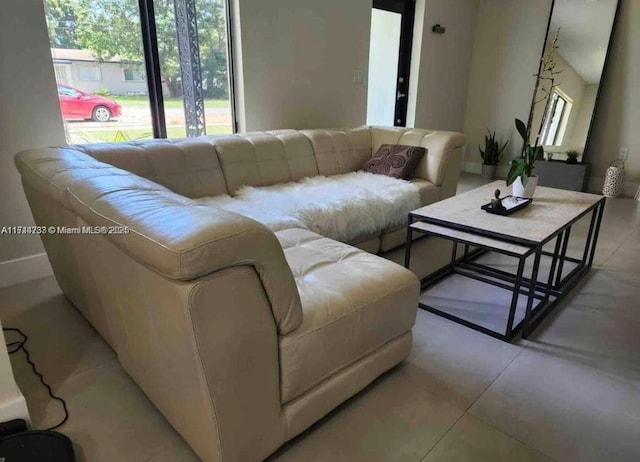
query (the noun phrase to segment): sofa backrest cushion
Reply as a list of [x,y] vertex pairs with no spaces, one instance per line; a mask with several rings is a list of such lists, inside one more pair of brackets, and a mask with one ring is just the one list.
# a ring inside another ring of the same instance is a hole
[[[229,194],[234,195],[241,186],[267,186],[319,175],[327,176],[360,170],[382,144],[400,144],[426,147],[427,152],[416,168],[414,176],[426,179],[439,186],[444,182],[444,174],[452,150],[461,150],[465,143],[464,136],[460,133],[391,127],[363,127],[351,129],[305,130],[282,130],[218,136],[206,136],[193,139],[157,140],[115,144],[103,143],[65,147],[63,156],[70,158],[86,155],[106,164],[94,168],[116,167],[159,184],[178,194],[194,199]],[[72,175],[83,175],[75,169]],[[54,168],[65,168],[61,163]]]
[[265,186],[294,181],[310,176],[314,176],[318,174],[315,157],[310,141],[296,130],[280,130],[268,132],[254,132],[241,135],[233,135],[215,139],[215,145],[226,180],[228,191],[233,196],[241,186]]
[[362,169],[364,165],[370,158],[372,153],[371,134],[368,127],[360,127],[344,131],[340,130],[305,130],[301,131],[312,143],[318,168],[318,174],[327,176],[346,173]]
[[226,183],[217,154],[212,144],[217,137],[204,137],[196,139],[160,140],[124,143],[106,143],[79,145],[72,147],[100,161],[101,161],[148,179],[164,186],[176,193],[191,198],[228,194]]

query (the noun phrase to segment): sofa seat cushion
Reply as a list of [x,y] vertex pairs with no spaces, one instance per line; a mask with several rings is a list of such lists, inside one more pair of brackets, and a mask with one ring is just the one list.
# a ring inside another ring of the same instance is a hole
[[418,188],[419,195],[420,197],[421,207],[432,204],[441,200],[441,187],[437,186],[433,183],[427,180],[420,178],[414,178],[409,181]]
[[419,294],[419,282],[414,274],[394,263],[345,244],[334,241],[305,230],[288,229],[276,233],[292,271],[300,295],[303,312],[303,321],[299,328],[280,338],[281,399],[283,403],[291,401],[341,370],[411,329],[415,321]]
[[[385,252],[405,244],[406,238],[406,222],[404,225],[385,230],[380,237],[380,252]],[[427,180],[417,178],[410,181],[414,184],[418,186],[422,206],[430,205],[440,200],[441,194],[441,187],[439,187]],[[418,233],[414,233],[413,240],[423,236]]]
[[235,197],[223,196],[196,199],[198,204],[215,207],[246,216],[262,223],[274,231],[278,231],[291,228],[304,228],[340,242],[357,242],[369,237],[378,237],[383,230],[399,227],[405,223],[408,212],[421,206],[420,187],[407,181],[359,171],[329,177],[317,176],[299,181],[264,187],[242,187]]

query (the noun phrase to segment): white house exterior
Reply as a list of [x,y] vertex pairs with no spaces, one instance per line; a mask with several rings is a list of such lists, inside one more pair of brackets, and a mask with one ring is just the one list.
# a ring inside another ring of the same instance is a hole
[[51,52],[57,83],[71,86],[88,93],[94,93],[99,90],[106,89],[113,95],[146,95],[148,91],[144,66],[140,63],[123,60],[117,56],[101,62],[96,60],[90,51],[84,50],[52,48]]

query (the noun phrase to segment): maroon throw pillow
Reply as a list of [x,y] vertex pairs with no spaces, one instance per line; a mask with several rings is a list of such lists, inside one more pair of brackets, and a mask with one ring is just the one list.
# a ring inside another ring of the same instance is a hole
[[363,170],[371,173],[385,175],[396,178],[407,180],[411,178],[413,173],[419,162],[426,152],[424,147],[401,145],[383,144],[373,156],[364,166]]

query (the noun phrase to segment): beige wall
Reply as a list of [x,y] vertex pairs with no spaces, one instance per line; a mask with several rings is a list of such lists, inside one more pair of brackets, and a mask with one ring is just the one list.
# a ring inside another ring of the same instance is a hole
[[478,151],[478,144],[482,143],[487,129],[496,130],[499,140],[510,140],[503,163],[508,164],[509,159],[521,151],[522,141],[515,130],[514,119],[519,118],[527,122],[535,80],[534,75],[537,71],[546,33],[546,26],[550,12],[551,0],[526,1],[522,0],[481,0],[479,4],[467,96],[464,129],[468,141],[465,165],[466,170],[479,172],[481,160]]
[[[16,152],[29,148],[60,144],[64,143],[64,133],[60,114],[46,27],[42,0],[1,0],[0,5],[0,198],[0,226],[31,225],[33,221],[22,190],[18,173],[13,164],[13,157]],[[2,262],[44,252],[38,236],[14,236],[0,235],[0,278],[6,277],[2,269]]]
[[[478,0],[417,0],[409,96],[408,125],[423,128],[462,131],[464,127],[466,98],[478,7]],[[434,34],[431,29],[436,23],[446,27],[446,34]]]
[[640,111],[640,0],[621,0],[621,9],[613,41],[612,48],[595,118],[592,136],[587,154],[588,160],[593,163],[592,176],[596,178],[595,186],[601,189],[603,177],[610,162],[618,157],[620,147],[629,147],[629,156],[626,165],[626,194],[633,194],[640,181],[640,132],[639,128]]
[[[235,59],[240,62],[241,74],[236,77],[243,83],[239,102],[243,105],[239,112],[241,130],[248,131],[283,128],[341,127],[363,125],[366,119],[367,79],[371,9],[372,0],[279,0],[275,1],[253,0],[235,0],[234,10],[239,18],[241,56]],[[352,83],[355,68],[363,70],[363,82],[359,84]]]

